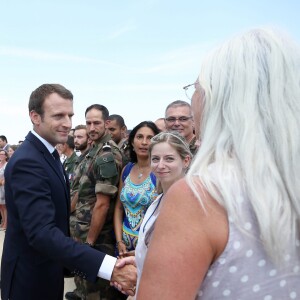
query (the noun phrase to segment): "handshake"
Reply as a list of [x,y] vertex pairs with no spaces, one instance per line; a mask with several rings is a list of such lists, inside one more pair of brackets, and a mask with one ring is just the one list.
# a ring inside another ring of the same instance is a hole
[[126,295],[133,296],[135,295],[137,279],[137,271],[136,267],[135,256],[128,254],[129,256],[127,257],[119,258],[116,263],[114,268],[113,271],[110,283],[110,285],[115,287],[116,288],[121,292]]

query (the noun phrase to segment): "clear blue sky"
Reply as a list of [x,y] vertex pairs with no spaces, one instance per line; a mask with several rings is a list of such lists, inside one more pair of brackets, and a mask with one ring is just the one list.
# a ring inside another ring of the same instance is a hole
[[28,115],[27,105],[30,93],[42,83],[59,83],[70,89],[74,95],[74,105],[75,115],[73,121],[74,126],[84,122],[84,111],[87,106],[96,103],[106,105],[111,114],[119,114],[123,116],[129,129],[144,120],[154,120],[164,115],[164,110],[168,103],[178,99],[187,100],[182,87],[187,84],[194,82],[198,74],[204,54],[212,48],[231,36],[254,27],[265,26],[277,27],[290,33],[296,40],[300,41],[300,0],[272,1],[230,1],[130,0],[115,1],[87,0],[51,0],[45,1],[22,0],[8,1],[0,0],[0,134],[6,135],[10,143],[14,143],[23,138],[32,127]]

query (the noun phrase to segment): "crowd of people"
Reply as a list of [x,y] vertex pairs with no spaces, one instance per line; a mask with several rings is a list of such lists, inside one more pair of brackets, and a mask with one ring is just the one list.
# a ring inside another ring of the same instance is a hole
[[[0,136],[0,195],[1,229],[6,231],[1,268],[1,300],[67,299],[71,300],[126,299],[296,299],[300,297],[300,235],[299,231],[300,215],[300,55],[299,46],[283,34],[270,29],[255,29],[231,39],[209,54],[203,62],[200,74],[194,83],[183,88],[192,90],[190,101],[175,100],[166,107],[164,117],[154,121],[145,120],[128,131],[124,117],[109,113],[108,107],[96,103],[85,109],[85,124],[72,127],[73,97],[71,91],[58,84],[44,84],[32,92],[29,101],[29,113],[33,128],[18,147],[9,146],[5,136]],[[63,277],[74,277],[76,289],[63,295]]]
[[4,173],[6,165],[9,159],[18,147],[22,142],[21,140],[17,145],[11,145],[9,144],[5,135],[0,135],[0,217],[1,221],[0,228],[1,232],[6,230],[7,222],[7,214],[5,202],[4,177]]

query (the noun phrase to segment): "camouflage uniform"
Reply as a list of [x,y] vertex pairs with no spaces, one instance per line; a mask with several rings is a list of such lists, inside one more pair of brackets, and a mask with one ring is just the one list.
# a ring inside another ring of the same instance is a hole
[[[74,165],[74,175],[72,183],[70,185],[70,190],[71,188],[70,195],[71,196],[70,198],[71,200],[78,190],[80,175],[78,169],[81,163],[82,163],[89,151],[89,149],[83,153],[78,157],[77,157],[76,161]],[[75,230],[76,221],[75,212],[71,212],[70,217],[70,234],[75,240],[75,235],[74,228]],[[77,173],[77,177],[76,175]]]
[[78,191],[79,181],[80,178],[79,169],[78,169],[80,164],[82,163],[88,153],[89,153],[90,149],[87,150],[79,156],[77,158],[74,164],[74,169],[73,173],[74,175],[73,180],[71,186],[71,196],[72,198],[72,193],[74,194],[75,191]]
[[72,183],[72,182],[74,178],[74,171],[78,157],[76,154],[76,152],[74,151],[71,156],[64,161],[63,166],[64,169],[68,177],[70,184],[71,187]]
[[118,144],[118,146],[123,156],[123,166],[125,166],[129,161],[130,163],[130,153],[128,143],[128,139],[126,138],[122,139]]
[[[119,176],[122,166],[122,156],[120,151],[116,144],[111,139],[109,134],[102,137],[99,143],[95,144],[76,169],[74,188],[73,192],[78,191],[78,200],[76,207],[72,232],[73,237],[78,241],[84,243],[86,240],[90,227],[93,211],[96,201],[96,194],[100,193],[111,197],[110,206],[106,216],[106,220],[98,237],[94,244],[94,248],[113,256],[115,253],[115,240],[113,232],[113,217],[115,201],[117,195]],[[103,299],[124,299],[123,295],[111,286],[108,281],[98,278],[96,283],[90,283],[79,277],[75,276],[74,280],[81,298],[86,300]]]
[[198,150],[200,144],[195,135],[190,142],[189,145],[190,152],[193,154],[193,158],[195,156]]

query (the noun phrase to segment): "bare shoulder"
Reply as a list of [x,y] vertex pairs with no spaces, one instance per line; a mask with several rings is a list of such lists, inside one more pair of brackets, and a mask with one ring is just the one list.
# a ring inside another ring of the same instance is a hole
[[200,186],[198,192],[203,206],[183,178],[173,185],[163,197],[160,211],[144,265],[140,286],[137,299],[149,300],[154,299],[195,299],[199,288],[210,266],[223,251],[227,243],[228,235],[228,225],[226,211]]
[[173,184],[165,196],[164,204],[166,207],[167,214],[177,214],[181,221],[180,221],[182,225],[188,227],[193,226],[193,228],[195,235],[201,234],[205,236],[214,254],[212,259],[214,260],[222,253],[227,243],[228,237],[228,222],[226,210],[214,199],[211,196],[200,183],[197,189],[198,197],[196,196],[187,183],[185,179],[182,179]]

